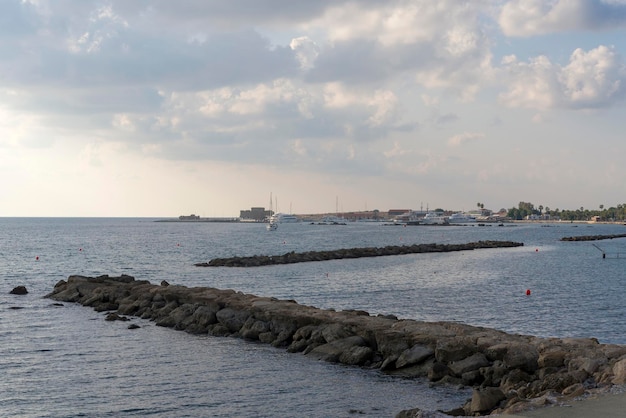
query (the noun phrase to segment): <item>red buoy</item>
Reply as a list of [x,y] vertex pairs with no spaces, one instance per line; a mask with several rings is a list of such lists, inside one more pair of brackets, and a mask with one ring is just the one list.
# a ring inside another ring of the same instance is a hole
[[36,256],[36,261],[40,260],[39,259],[39,256]]
[[529,296],[531,295],[531,290],[529,289],[526,290],[526,295]]

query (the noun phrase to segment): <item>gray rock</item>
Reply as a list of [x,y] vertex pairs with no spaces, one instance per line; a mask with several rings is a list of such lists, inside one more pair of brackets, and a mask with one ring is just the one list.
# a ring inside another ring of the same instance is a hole
[[396,368],[400,368],[411,365],[420,363],[425,360],[434,355],[434,349],[420,345],[415,345],[409,349],[403,351],[398,358],[395,363]]
[[235,310],[231,308],[224,308],[216,313],[216,317],[218,321],[222,324],[231,332],[238,332],[242,328],[244,324],[251,315],[248,311]]
[[453,338],[451,339],[438,341],[435,351],[436,360],[443,363],[448,363],[461,360],[475,353],[475,347],[472,341],[471,341],[466,338]]
[[490,362],[483,353],[476,353],[471,356],[466,358],[452,363],[448,366],[451,371],[455,376],[460,377],[465,373],[478,370],[483,367],[489,366]]
[[[361,336],[351,336],[320,345],[314,348],[307,354],[318,359],[331,362],[338,362],[341,356],[346,353],[347,358],[352,358],[365,355],[368,352],[356,349],[359,347],[366,347],[366,342]],[[369,352],[371,353],[371,348]]]
[[473,390],[472,396],[469,408],[470,415],[490,411],[496,408],[500,402],[506,398],[503,392],[499,388],[487,387],[488,388],[476,389]]
[[533,374],[538,368],[538,361],[539,355],[536,348],[528,344],[511,344],[509,347],[503,359],[505,364],[511,369],[520,369]]
[[24,286],[21,285],[14,288],[9,292],[10,294],[19,295],[23,295],[28,294],[27,288]]

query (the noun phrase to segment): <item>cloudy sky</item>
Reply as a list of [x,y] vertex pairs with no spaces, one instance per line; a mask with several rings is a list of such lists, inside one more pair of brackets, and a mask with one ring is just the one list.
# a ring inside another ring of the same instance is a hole
[[193,213],[203,216],[238,216],[240,209],[269,205],[271,192],[281,212],[305,213],[423,207],[470,211],[480,202],[490,209],[511,208],[523,200],[554,209],[611,207],[626,202],[626,0],[179,0],[3,0],[0,4],[0,216],[174,216]]

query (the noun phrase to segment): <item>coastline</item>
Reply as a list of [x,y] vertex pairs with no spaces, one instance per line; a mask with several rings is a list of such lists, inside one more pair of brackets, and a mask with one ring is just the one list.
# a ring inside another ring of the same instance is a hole
[[298,304],[294,301],[248,295],[230,290],[170,286],[164,282],[159,286],[127,276],[113,277],[104,276],[96,277],[71,276],[67,281],[61,280],[47,297],[61,301],[76,302],[108,314],[107,320],[125,319],[124,314],[153,320],[158,325],[197,334],[237,337],[265,343],[322,360],[381,370],[391,375],[426,378],[435,384],[466,385],[474,388],[472,399],[455,411],[466,415],[515,413],[524,416],[531,409],[576,398],[586,394],[602,392],[626,382],[626,345],[599,344],[594,338],[563,339],[526,336],[455,323],[402,320],[392,316],[370,316],[367,312],[323,310]]

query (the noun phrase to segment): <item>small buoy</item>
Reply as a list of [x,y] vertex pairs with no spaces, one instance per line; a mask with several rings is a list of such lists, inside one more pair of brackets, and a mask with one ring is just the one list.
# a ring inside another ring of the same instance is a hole
[[82,252],[82,248],[79,248],[79,252]]
[[36,256],[35,260],[36,259],[37,262],[39,260],[39,256]]
[[526,289],[526,292],[525,292],[527,296],[530,296],[531,295],[531,291],[530,289]]
[[537,248],[536,247],[535,252],[538,252],[540,250]]

